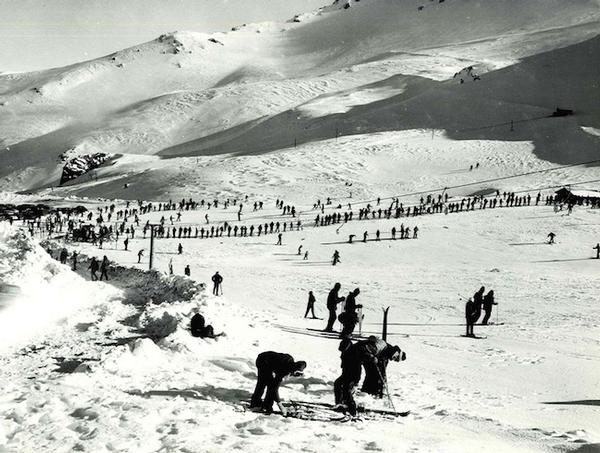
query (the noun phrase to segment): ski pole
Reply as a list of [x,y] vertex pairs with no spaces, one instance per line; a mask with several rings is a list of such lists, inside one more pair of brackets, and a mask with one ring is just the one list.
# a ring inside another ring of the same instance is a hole
[[376,364],[376,368],[379,376],[382,381],[389,402],[394,412],[397,412],[395,408],[394,404],[388,389],[387,380],[383,378],[381,372],[377,366]]
[[496,316],[497,314],[496,318],[497,318],[496,324],[499,324],[499,303],[497,303]]

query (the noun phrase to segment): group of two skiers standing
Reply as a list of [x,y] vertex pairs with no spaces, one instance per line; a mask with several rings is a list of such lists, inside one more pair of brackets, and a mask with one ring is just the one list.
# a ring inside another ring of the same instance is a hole
[[[343,326],[340,336],[348,336],[352,334],[362,315],[357,312],[363,306],[356,303],[356,298],[360,293],[360,289],[356,288],[349,293],[347,297],[339,296],[341,285],[338,281],[330,291],[327,298],[327,307],[329,314],[328,321],[324,331],[327,332],[333,332],[333,325],[337,319]],[[337,304],[346,301],[343,309],[338,318],[337,311]]]
[[494,299],[494,291],[490,290],[484,297],[485,287],[483,286],[474,294],[473,298],[468,300],[465,306],[466,330],[466,336],[470,337],[474,337],[473,327],[478,321],[481,316],[482,308],[485,314],[481,322],[482,325],[487,325],[492,313],[492,306],[497,304]]

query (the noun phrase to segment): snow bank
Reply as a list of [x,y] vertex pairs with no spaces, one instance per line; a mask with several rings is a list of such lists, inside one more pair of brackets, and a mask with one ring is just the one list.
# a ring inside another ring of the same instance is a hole
[[23,232],[9,227],[4,223],[0,228],[0,282],[18,287],[21,291],[0,305],[0,352],[24,345],[33,338],[42,335],[50,330],[72,313],[84,307],[89,307],[104,301],[113,299],[119,295],[119,291],[111,287],[103,285],[99,287],[93,285],[74,274],[66,267],[55,262],[31,239]]

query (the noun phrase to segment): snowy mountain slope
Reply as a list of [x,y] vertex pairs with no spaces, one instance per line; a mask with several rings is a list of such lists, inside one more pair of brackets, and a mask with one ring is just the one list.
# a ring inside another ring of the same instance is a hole
[[[288,147],[292,143],[332,138],[339,134],[344,135],[396,130],[433,128],[445,130],[450,137],[457,139],[527,140],[533,141],[540,156],[552,162],[569,163],[597,159],[600,143],[581,128],[600,126],[600,91],[597,69],[600,65],[600,37],[582,43],[527,58],[514,65],[487,73],[478,80],[461,84],[455,79],[439,82],[413,77],[397,76],[352,90],[322,96],[295,109],[246,126],[242,134],[232,134],[228,131],[189,144],[176,146],[159,153],[163,155],[191,155],[217,151],[249,154]],[[557,107],[575,110],[575,117],[549,118]],[[362,93],[363,101],[352,102],[351,97],[360,98]]]
[[[600,9],[597,1],[511,1],[482,2],[473,0],[437,2],[364,0],[345,8],[343,3],[298,17],[299,22],[258,24],[239,27],[234,31],[210,35],[190,32],[173,33],[96,60],[35,73],[0,75],[0,143],[5,147],[0,157],[5,165],[0,174],[2,186],[23,189],[55,184],[60,176],[56,157],[70,148],[79,153],[190,155],[272,150],[298,142],[330,138],[337,128],[341,134],[406,128],[406,117],[398,121],[378,115],[382,108],[391,109],[393,116],[406,110],[409,127],[474,128],[480,124],[480,110],[495,109],[496,105],[474,109],[475,119],[463,113],[461,121],[448,119],[448,113],[438,112],[441,103],[462,104],[460,93],[454,101],[444,98],[446,87],[419,98],[415,84],[423,89],[452,78],[453,74],[471,65],[481,74],[517,63],[522,58],[587,40],[597,34]],[[488,90],[500,90],[505,103],[521,97],[518,90],[512,93],[514,76],[506,71],[506,82],[495,80]],[[536,80],[549,74],[526,66],[530,84],[519,83],[536,92]],[[461,87],[473,102],[490,95],[483,88]],[[420,107],[416,110],[406,99],[408,90]],[[319,120],[308,123],[302,118],[306,113]],[[579,86],[578,75],[574,73],[572,86]],[[594,67],[575,61],[585,71]],[[579,91],[587,93],[589,86],[583,83]],[[539,111],[529,106],[525,115]],[[554,149],[544,155],[553,160]],[[502,115],[490,113],[490,121]]]

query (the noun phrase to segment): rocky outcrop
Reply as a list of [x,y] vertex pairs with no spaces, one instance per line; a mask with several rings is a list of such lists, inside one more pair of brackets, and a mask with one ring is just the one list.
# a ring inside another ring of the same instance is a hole
[[93,154],[78,156],[68,160],[64,166],[60,182],[61,185],[82,175],[98,167],[112,157],[110,154],[104,153],[97,153]]

